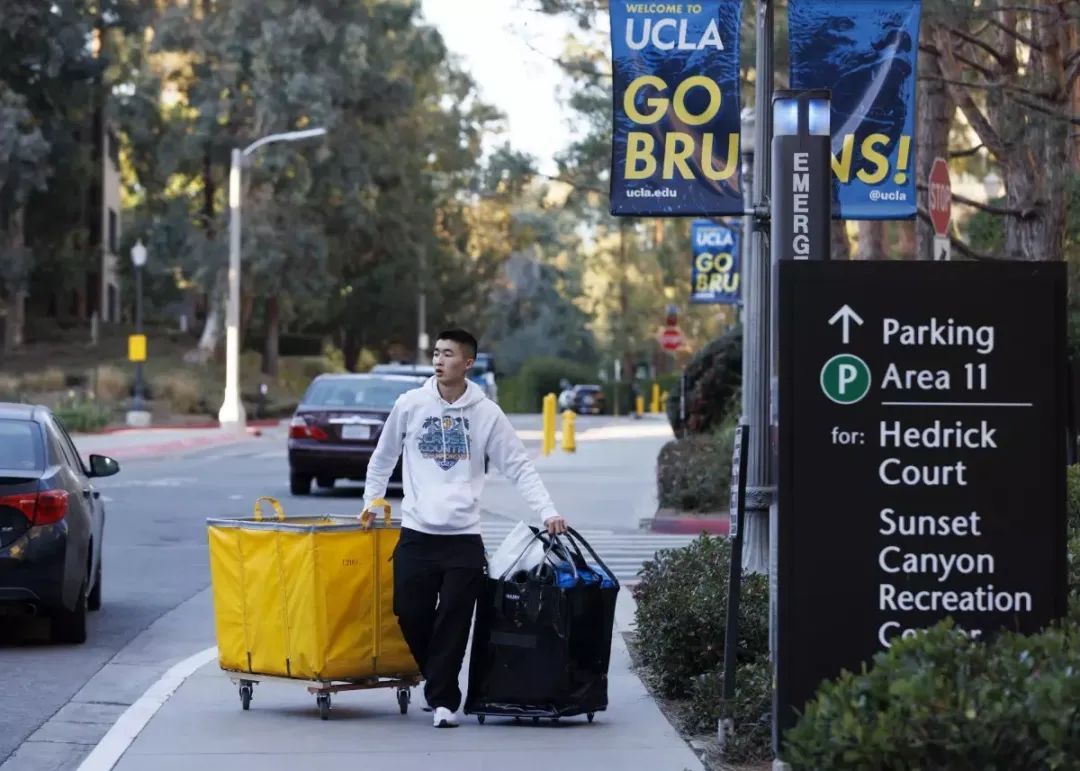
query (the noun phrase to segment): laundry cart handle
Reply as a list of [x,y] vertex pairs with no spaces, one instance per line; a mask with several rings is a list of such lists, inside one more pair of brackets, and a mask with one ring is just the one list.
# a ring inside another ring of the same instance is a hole
[[360,516],[361,527],[368,528],[373,524],[376,515],[373,509],[382,506],[384,514],[383,520],[385,526],[390,526],[392,519],[392,512],[391,505],[383,498],[379,498],[371,502],[370,506],[364,510]]
[[279,521],[283,521],[285,517],[284,509],[278,500],[269,496],[262,496],[257,498],[254,504],[254,519],[257,521],[263,521],[263,516],[261,504],[268,501],[275,513],[275,518]]

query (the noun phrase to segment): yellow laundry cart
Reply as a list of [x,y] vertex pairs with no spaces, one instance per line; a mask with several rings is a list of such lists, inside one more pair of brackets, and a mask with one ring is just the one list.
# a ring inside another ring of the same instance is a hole
[[[302,682],[315,697],[321,719],[329,719],[332,692],[373,688],[395,688],[401,714],[407,713],[412,688],[422,681],[418,668],[404,640],[393,611],[393,553],[400,535],[400,523],[392,520],[390,506],[380,499],[383,518],[366,511],[363,518],[335,516],[286,517],[279,501],[264,496],[256,501],[252,519],[207,519],[213,600],[220,666],[239,687],[242,708],[248,710],[257,683],[271,679]],[[273,518],[263,516],[264,503],[273,508]]]

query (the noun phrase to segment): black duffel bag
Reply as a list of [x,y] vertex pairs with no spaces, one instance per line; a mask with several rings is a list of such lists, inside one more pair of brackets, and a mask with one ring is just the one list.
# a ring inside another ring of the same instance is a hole
[[[607,681],[618,581],[583,537],[571,528],[565,538],[549,536],[534,528],[534,535],[546,543],[544,562],[532,569],[488,578],[477,605],[465,713],[478,715],[482,723],[484,715],[548,718],[587,714],[591,722],[593,714],[607,708]],[[580,548],[584,545],[602,574],[589,564]]]

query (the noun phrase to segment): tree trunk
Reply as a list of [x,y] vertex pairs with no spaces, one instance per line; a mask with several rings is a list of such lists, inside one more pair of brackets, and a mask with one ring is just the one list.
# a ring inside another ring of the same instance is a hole
[[242,293],[239,339],[240,350],[243,351],[244,345],[254,312],[255,300],[255,295],[252,293]]
[[833,220],[831,227],[831,259],[836,260],[851,260],[851,247],[846,228],[846,221],[842,220]]
[[885,221],[858,221],[859,239],[855,260],[882,260],[886,258],[885,243]]
[[196,348],[185,356],[185,360],[189,363],[205,364],[213,358],[218,348],[223,328],[226,299],[225,295],[227,276],[225,270],[219,270],[216,276],[208,298],[209,305],[202,334]]
[[911,260],[918,259],[919,255],[917,246],[918,242],[917,237],[917,221],[897,221],[895,225],[897,235],[898,249],[901,258],[905,260]]
[[361,350],[361,345],[359,340],[355,334],[348,328],[343,330],[343,344],[342,346],[345,370],[349,372],[356,372],[356,368]]
[[267,375],[277,377],[279,368],[279,339],[280,319],[279,302],[277,296],[271,296],[267,301],[265,311],[265,325],[266,331],[262,367],[262,372]]
[[[6,310],[1,343],[3,354],[9,354],[22,345],[24,338],[26,294],[24,289],[25,273],[25,259],[23,258],[23,271],[19,271],[16,276],[10,278],[10,284],[7,288]],[[9,254],[22,254],[24,247],[24,209],[20,208],[15,210],[7,224],[8,230],[6,248]],[[4,295],[2,283],[0,284],[0,295]]]
[[[948,159],[950,126],[955,109],[955,104],[942,80],[943,76],[938,51],[923,47],[918,58],[917,119],[917,144],[918,150],[917,183],[925,186],[935,157],[941,157]],[[913,259],[932,260],[934,230],[930,221],[920,217],[917,219]],[[918,209],[929,212],[928,190],[917,190]],[[933,40],[933,23],[923,20],[922,39]]]
[[[1066,118],[1070,104],[1070,93],[1067,89],[1063,30],[1074,29],[1076,22],[1070,19],[1066,3],[1038,3],[1039,13],[1032,13],[1030,60],[1020,66],[1017,11],[1005,9],[997,14],[993,45],[1000,63],[993,75],[1005,87],[986,90],[984,112],[967,88],[958,84],[964,75],[947,34],[940,29],[935,32],[939,61],[951,94],[982,141],[1001,164],[1006,185],[1005,258],[1054,262],[1062,259],[1066,208],[1065,191],[1070,169],[1070,126]],[[1040,94],[1030,94],[1030,81],[1039,82]]]

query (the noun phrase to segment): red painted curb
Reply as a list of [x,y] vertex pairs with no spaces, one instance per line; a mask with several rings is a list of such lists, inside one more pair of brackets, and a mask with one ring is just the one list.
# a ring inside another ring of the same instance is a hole
[[729,517],[723,516],[721,517],[659,517],[654,519],[650,531],[655,533],[674,534],[685,534],[698,535],[703,532],[713,535],[728,535],[730,527]]
[[[216,421],[207,421],[207,422],[187,424],[165,424],[155,425],[139,428],[135,428],[128,426],[110,426],[91,435],[105,435],[135,431],[176,430],[201,429],[219,429],[220,423]],[[252,420],[247,422],[248,428],[263,428],[276,427],[281,421],[277,419],[265,419],[261,420]]]
[[95,454],[103,454],[118,460],[128,460],[141,457],[158,457],[185,451],[250,441],[254,435],[241,435],[205,437],[179,440],[111,449],[102,448]]

